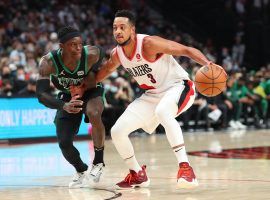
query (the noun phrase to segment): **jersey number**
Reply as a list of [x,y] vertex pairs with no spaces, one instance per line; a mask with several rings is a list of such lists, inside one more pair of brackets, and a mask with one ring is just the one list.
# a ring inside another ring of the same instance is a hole
[[156,83],[156,81],[151,73],[147,74],[147,76],[150,80],[152,83]]

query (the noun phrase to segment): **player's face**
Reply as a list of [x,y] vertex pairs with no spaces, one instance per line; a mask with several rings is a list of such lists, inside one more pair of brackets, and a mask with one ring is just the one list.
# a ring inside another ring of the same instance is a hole
[[72,57],[77,60],[79,60],[81,58],[82,46],[82,38],[80,37],[75,37],[62,44],[61,43],[61,48],[65,49],[64,50],[64,52],[66,52]]
[[117,42],[119,45],[123,45],[131,38],[132,34],[135,34],[135,27],[130,23],[128,18],[124,17],[116,17],[114,20],[113,27],[113,31],[114,37]]

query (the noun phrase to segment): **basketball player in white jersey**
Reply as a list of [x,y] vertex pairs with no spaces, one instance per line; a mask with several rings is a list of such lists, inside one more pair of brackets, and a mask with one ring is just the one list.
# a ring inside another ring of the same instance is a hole
[[187,56],[202,65],[210,65],[211,63],[199,50],[156,36],[151,36],[135,33],[135,17],[130,11],[122,10],[116,13],[113,25],[113,31],[114,37],[118,44],[112,51],[110,57],[102,66],[96,77],[97,82],[102,81],[121,65],[126,69],[133,78],[137,81],[141,88],[146,89],[145,93],[130,104],[111,129],[111,134],[114,145],[129,168],[130,172],[124,180],[115,185],[120,189],[130,189],[136,186],[145,187],[149,185],[150,181],[146,174],[146,167],[139,165],[135,157],[133,146],[128,136],[133,131],[140,128],[144,129],[147,133],[152,133],[160,123],[165,129],[166,135],[179,164],[179,169],[177,177],[177,184],[179,188],[191,188],[196,187],[198,183],[192,168],[189,163],[185,147],[181,128],[175,118],[189,108],[193,103],[195,96],[195,90],[193,82],[189,78],[188,73],[177,63],[173,56]]

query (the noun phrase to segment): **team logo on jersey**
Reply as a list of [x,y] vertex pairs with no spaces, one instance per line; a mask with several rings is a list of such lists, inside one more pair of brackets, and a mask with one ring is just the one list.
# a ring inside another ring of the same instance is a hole
[[131,73],[131,76],[136,77],[145,75],[150,73],[151,71],[152,73],[152,69],[151,69],[148,64],[143,64],[145,65],[141,65],[134,67],[125,69],[129,72],[130,75]]
[[139,53],[136,54],[137,62],[141,60],[141,57]]
[[78,70],[77,75],[80,76],[84,75],[84,71],[79,71]]
[[83,77],[79,78],[72,78],[62,77],[58,77],[58,81],[59,85],[63,86],[65,89],[68,89],[70,85],[80,85],[82,83],[83,79]]

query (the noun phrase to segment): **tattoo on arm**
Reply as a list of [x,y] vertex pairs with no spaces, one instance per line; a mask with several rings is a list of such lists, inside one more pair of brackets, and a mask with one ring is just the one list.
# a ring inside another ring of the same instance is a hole
[[50,59],[48,55],[46,55],[42,57],[39,64],[39,77],[40,75],[39,79],[48,79],[50,78],[50,74],[54,74],[55,72],[55,68],[53,66],[52,60]]
[[101,47],[97,46],[88,46],[88,53],[89,51],[88,58],[88,65],[89,69],[95,73],[99,70],[101,64],[104,57],[104,52]]
[[55,73],[55,69],[52,64],[48,56],[46,55],[47,56],[42,57],[39,64],[39,74],[40,76],[38,81],[37,82],[37,87],[36,91],[39,102],[48,107],[52,109],[61,109],[64,107],[65,103],[64,101],[57,99],[53,96],[52,95],[50,91],[50,74],[51,74]]

